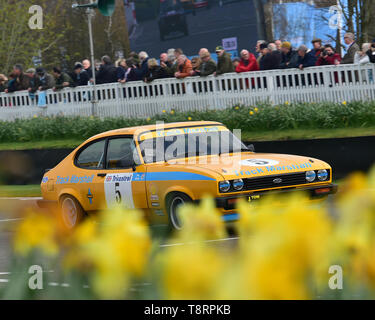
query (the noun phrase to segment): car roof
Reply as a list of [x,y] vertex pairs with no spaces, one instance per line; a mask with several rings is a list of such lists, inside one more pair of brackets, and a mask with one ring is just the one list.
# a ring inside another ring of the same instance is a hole
[[87,140],[89,141],[100,138],[104,138],[109,136],[124,135],[132,135],[137,132],[140,134],[141,133],[162,128],[163,125],[164,129],[178,128],[199,126],[212,125],[223,125],[222,123],[211,121],[189,121],[185,122],[180,122],[159,124],[155,124],[139,126],[123,128],[107,131],[96,135]]

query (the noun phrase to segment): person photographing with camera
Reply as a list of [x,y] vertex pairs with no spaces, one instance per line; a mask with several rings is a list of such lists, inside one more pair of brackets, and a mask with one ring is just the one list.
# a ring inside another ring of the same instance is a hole
[[341,58],[340,54],[336,53],[334,48],[330,45],[329,44],[324,46],[324,49],[316,63],[317,66],[330,65],[337,65],[341,64],[341,62],[342,58]]
[[366,52],[368,56],[371,63],[375,63],[375,38],[372,42],[370,47],[368,51]]

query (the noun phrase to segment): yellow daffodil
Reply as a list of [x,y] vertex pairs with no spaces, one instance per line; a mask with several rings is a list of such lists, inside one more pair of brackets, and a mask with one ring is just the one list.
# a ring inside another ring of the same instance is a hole
[[73,269],[90,272],[94,285],[94,289],[98,296],[102,298],[118,298],[121,294],[128,284],[131,277],[139,277],[143,275],[148,261],[151,247],[151,242],[148,228],[140,213],[136,211],[117,207],[102,213],[99,217],[99,227],[93,222],[84,221],[83,225],[77,228],[72,236],[74,244],[66,256],[64,263],[65,268],[69,270]]
[[53,217],[33,212],[30,212],[25,218],[17,227],[14,238],[14,248],[15,252],[23,256],[28,255],[32,250],[36,249],[41,251],[47,255],[53,256],[57,254],[59,248],[56,239],[57,226]]
[[254,111],[257,112],[260,110],[257,108],[255,108]]
[[193,119],[189,116],[188,119],[190,121]]
[[226,238],[226,232],[221,213],[217,209],[213,200],[207,197],[204,197],[199,206],[189,205],[182,207],[179,211],[183,224],[183,229],[178,234],[178,241],[201,240],[208,240],[222,238]]
[[250,111],[249,114],[252,115],[255,113],[252,111]]
[[216,289],[220,284],[223,272],[226,268],[222,257],[216,249],[212,248],[206,247],[201,244],[192,244],[182,248],[180,247],[170,247],[164,252],[162,260],[163,269],[162,276],[162,281],[164,289],[164,294],[166,299],[190,299],[194,300],[207,299],[214,299],[218,293]]
[[347,105],[347,101],[343,101],[342,103],[343,105]]

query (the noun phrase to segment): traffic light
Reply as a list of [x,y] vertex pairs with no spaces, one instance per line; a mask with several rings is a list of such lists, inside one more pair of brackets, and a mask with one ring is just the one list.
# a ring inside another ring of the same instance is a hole
[[86,4],[81,5],[75,4],[72,5],[73,8],[82,8],[86,7],[91,8],[98,8],[101,14],[105,16],[112,16],[113,12],[114,14],[115,6],[115,0],[98,0],[98,1],[94,3]]
[[107,16],[111,16],[113,13],[115,9],[115,0],[99,0],[97,6],[102,15]]

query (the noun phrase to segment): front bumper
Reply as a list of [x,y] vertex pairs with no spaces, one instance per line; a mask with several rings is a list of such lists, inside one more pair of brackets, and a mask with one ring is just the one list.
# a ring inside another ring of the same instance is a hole
[[331,194],[337,193],[338,187],[336,184],[330,184],[326,185],[319,185],[302,188],[287,188],[278,190],[264,191],[240,194],[236,195],[232,195],[224,197],[219,197],[215,199],[217,208],[222,209],[226,211],[235,210],[236,202],[240,199],[244,199],[250,202],[254,200],[259,200],[265,197],[273,196],[278,195],[282,196],[288,194],[297,192],[302,193],[308,193],[311,199],[317,199],[325,197]]

